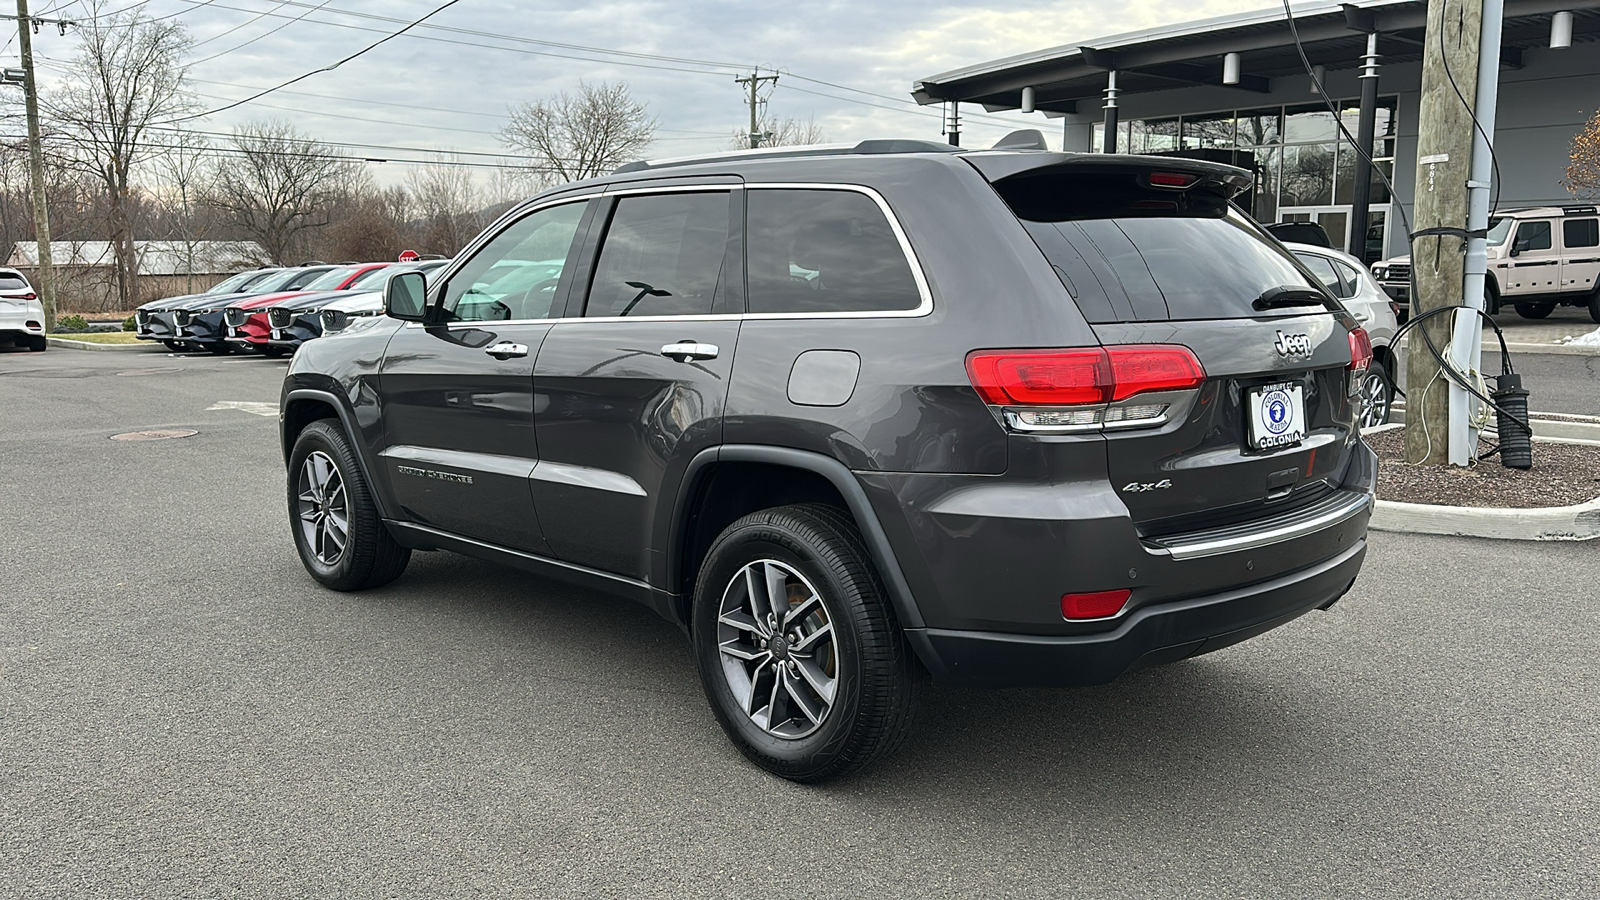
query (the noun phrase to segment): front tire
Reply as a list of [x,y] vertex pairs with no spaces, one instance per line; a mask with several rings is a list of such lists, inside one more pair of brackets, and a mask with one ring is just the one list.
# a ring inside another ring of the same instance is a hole
[[306,426],[297,439],[289,460],[287,494],[289,519],[297,550],[308,573],[324,586],[341,591],[355,591],[390,583],[402,573],[409,562],[410,550],[396,543],[381,520],[349,440],[334,420],[323,419]]
[[841,511],[825,505],[809,504],[762,510],[732,523],[713,544],[700,571],[694,594],[693,637],[698,668],[710,705],[724,730],[745,757],[769,772],[794,781],[814,783],[861,770],[891,753],[907,733],[922,677],[854,525]]
[[1547,318],[1553,311],[1556,305],[1552,302],[1517,301],[1515,307],[1518,315],[1524,318],[1537,320]]
[[162,343],[168,350],[175,352],[183,352],[185,348],[184,344],[181,342],[173,340],[163,340]]
[[1597,288],[1587,304],[1587,309],[1592,320],[1597,323],[1600,323],[1600,288]]

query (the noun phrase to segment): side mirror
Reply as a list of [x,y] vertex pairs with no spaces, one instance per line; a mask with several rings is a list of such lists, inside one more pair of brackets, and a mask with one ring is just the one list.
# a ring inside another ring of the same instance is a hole
[[1525,248],[1519,243],[1514,243],[1507,254],[1511,257],[1517,257]]
[[424,322],[426,310],[426,280],[422,272],[404,272],[393,276],[386,282],[384,294],[384,312],[387,316],[404,321]]

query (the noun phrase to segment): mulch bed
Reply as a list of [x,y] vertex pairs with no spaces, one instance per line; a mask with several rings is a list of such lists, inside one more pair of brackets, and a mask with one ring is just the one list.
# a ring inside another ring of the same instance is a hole
[[1530,508],[1564,506],[1586,502],[1600,496],[1600,447],[1535,441],[1533,445],[1533,468],[1526,471],[1502,467],[1497,455],[1468,468],[1449,466],[1410,466],[1404,461],[1403,428],[1366,435],[1364,440],[1378,453],[1380,464],[1377,497],[1386,500],[1439,505],[1508,508]]

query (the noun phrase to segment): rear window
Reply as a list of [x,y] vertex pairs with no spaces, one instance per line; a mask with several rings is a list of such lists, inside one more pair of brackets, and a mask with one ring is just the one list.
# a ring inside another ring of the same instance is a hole
[[17,275],[11,274],[0,274],[0,290],[9,291],[26,290],[30,287],[26,280]]
[[1274,288],[1323,287],[1299,262],[1217,192],[1200,187],[1181,192],[1141,186],[1133,173],[1021,175],[995,185],[1029,232],[1091,323],[1252,318],[1300,315],[1319,308],[1335,311],[1338,303],[1329,297],[1319,306],[1281,306],[1260,311],[1253,303]]

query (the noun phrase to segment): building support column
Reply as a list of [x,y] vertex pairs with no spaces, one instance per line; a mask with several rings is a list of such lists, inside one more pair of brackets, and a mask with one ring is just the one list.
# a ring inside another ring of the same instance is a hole
[[[1378,35],[1375,31],[1367,34],[1367,48],[1360,77],[1361,89],[1357,137],[1359,156],[1369,157],[1374,155],[1376,109],[1378,93],[1378,58],[1377,45]],[[1354,190],[1347,252],[1365,262],[1365,240],[1369,215],[1371,188],[1375,164],[1369,164],[1364,160],[1354,168]]]
[[1104,120],[1104,132],[1102,146],[1102,152],[1109,154],[1118,153],[1117,140],[1118,116],[1118,107],[1117,100],[1119,92],[1117,85],[1117,73],[1115,69],[1108,71],[1107,87],[1105,91]]

